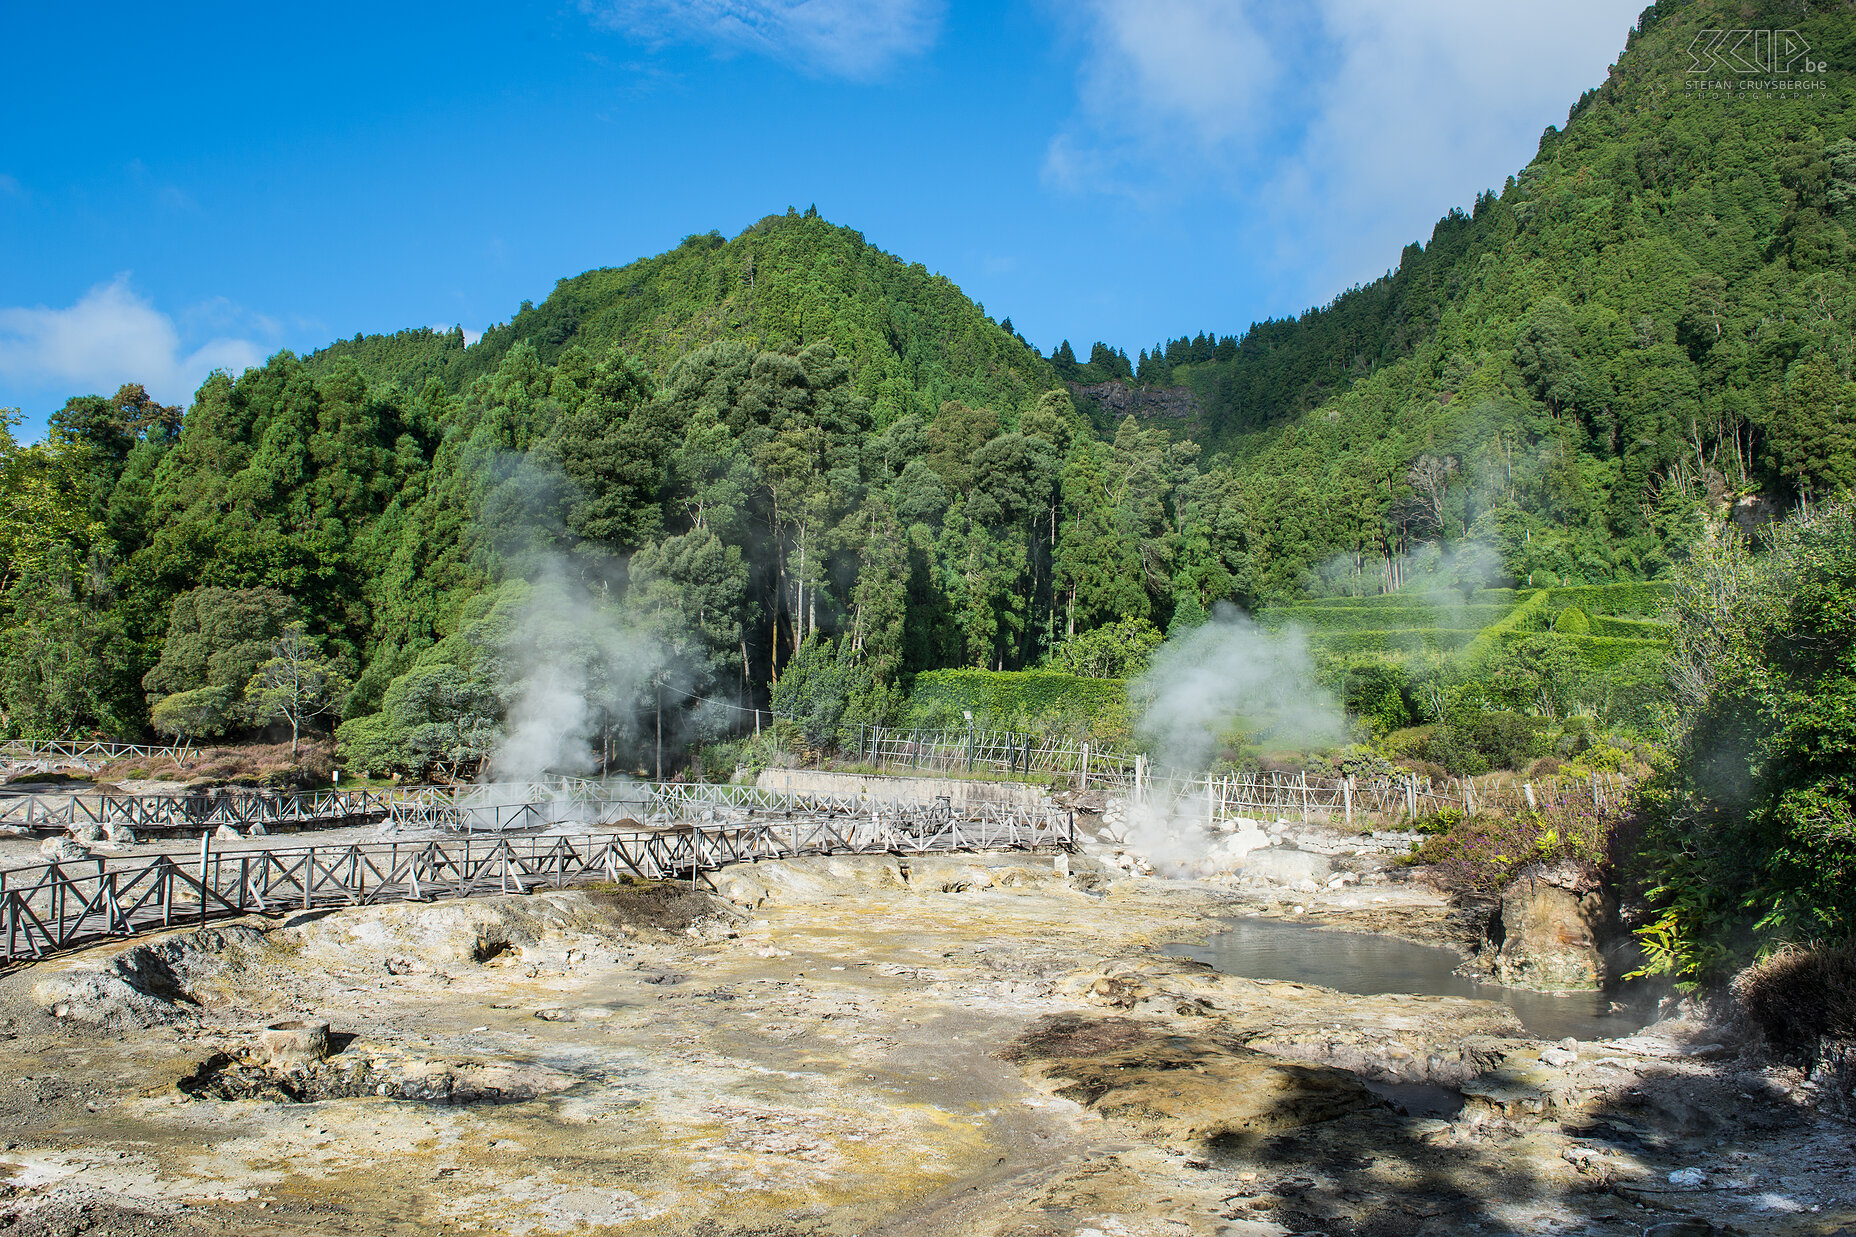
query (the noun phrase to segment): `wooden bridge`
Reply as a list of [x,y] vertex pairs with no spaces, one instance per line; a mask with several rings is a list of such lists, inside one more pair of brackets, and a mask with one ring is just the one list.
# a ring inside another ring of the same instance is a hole
[[999,813],[988,819],[954,820],[934,807],[920,807],[911,813],[797,814],[721,824],[626,829],[566,836],[448,837],[434,840],[268,849],[215,849],[204,836],[198,858],[161,854],[123,858],[98,857],[0,871],[0,964],[29,960],[95,940],[255,913],[532,891],[591,879],[704,880],[703,873],[734,863],[841,853],[919,854],[1071,846],[1075,827],[1068,813]]
[[129,758],[148,760],[161,758],[184,759],[191,753],[192,748],[134,744],[105,740],[0,740],[0,770],[38,769],[43,770],[74,768],[93,770],[116,759]]
[[[780,790],[718,784],[560,779],[537,783],[496,783],[477,786],[285,793],[229,787],[174,794],[0,793],[0,823],[41,833],[114,834],[124,828],[138,836],[216,831],[222,824],[244,832],[261,825],[264,832],[382,823],[392,831],[421,828],[460,833],[504,833],[567,825],[606,825],[629,819],[641,823],[777,814],[908,817],[937,808],[911,798]],[[971,818],[1004,820],[1011,810],[988,806],[968,813]]]

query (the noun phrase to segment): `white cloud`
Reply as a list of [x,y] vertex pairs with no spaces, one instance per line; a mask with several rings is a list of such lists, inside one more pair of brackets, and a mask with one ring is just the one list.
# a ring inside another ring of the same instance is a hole
[[1602,82],[1643,0],[1572,0],[1491,5],[1478,0],[1419,0],[1391,7],[1376,0],[1321,0],[1291,9],[1250,0],[1088,0],[1076,117],[1048,146],[1044,168],[1047,183],[1063,189],[1119,192],[1138,199],[1210,187],[1254,209],[1262,259],[1280,268],[1302,297],[1315,301],[1395,264],[1405,242],[1427,239],[1436,218],[1524,166],[1546,125],[1560,123],[1581,92]]
[[[0,379],[22,386],[57,387],[72,393],[111,393],[124,382],[140,382],[159,400],[170,403],[187,403],[203,379],[216,368],[235,373],[263,362],[263,349],[251,340],[220,335],[196,344],[184,338],[173,320],[134,292],[126,273],[93,288],[69,308],[0,308]],[[224,320],[228,316],[225,303],[215,303],[208,317]]]
[[897,60],[928,50],[939,34],[945,0],[580,0],[580,9],[599,26],[652,42],[694,42],[725,53],[748,52],[790,62],[807,71],[854,79],[875,78]]

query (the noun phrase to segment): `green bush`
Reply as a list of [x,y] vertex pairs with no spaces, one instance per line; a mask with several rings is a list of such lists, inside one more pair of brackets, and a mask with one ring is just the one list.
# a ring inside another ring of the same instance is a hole
[[1459,605],[1379,607],[1354,606],[1317,608],[1297,605],[1271,609],[1264,616],[1264,624],[1274,629],[1297,624],[1315,634],[1364,631],[1404,630],[1434,628],[1469,629],[1473,632],[1499,620],[1511,610],[1512,606],[1483,604]]
[[1663,581],[1628,581],[1604,585],[1556,587],[1547,591],[1554,607],[1576,605],[1589,615],[1656,617],[1672,597],[1670,583]]
[[1125,683],[1121,680],[1085,678],[1052,671],[999,672],[971,669],[933,670],[916,676],[901,725],[930,729],[965,728],[964,712],[970,710],[978,728],[1018,731],[1116,744],[1129,743],[1132,731]]
[[1413,718],[1410,696],[1410,672],[1402,662],[1370,657],[1359,657],[1331,664],[1320,675],[1322,682],[1340,698],[1349,714],[1367,720],[1376,734],[1387,734],[1410,724]]
[[1395,731],[1379,744],[1389,758],[1406,762],[1435,764],[1453,776],[1477,776],[1495,769],[1520,769],[1547,751],[1550,724],[1543,719],[1501,710],[1461,709],[1447,722]]
[[1731,528],[1710,533],[1676,576],[1670,656],[1683,691],[1674,700],[1679,738],[1670,769],[1644,788],[1638,812],[1654,920],[1642,934],[1652,969],[1691,983],[1718,977],[1749,957],[1787,943],[1845,940],[1856,934],[1856,642],[1856,509],[1839,503],[1771,525],[1764,533],[1769,548],[1759,556]]
[[1125,618],[1064,639],[1054,652],[1052,660],[1067,673],[1081,677],[1101,679],[1122,679],[1138,675],[1145,670],[1154,652],[1163,643],[1164,635],[1146,618]]
[[1552,631],[1564,635],[1587,635],[1591,633],[1592,625],[1584,612],[1577,607],[1569,605],[1560,610],[1553,623]]

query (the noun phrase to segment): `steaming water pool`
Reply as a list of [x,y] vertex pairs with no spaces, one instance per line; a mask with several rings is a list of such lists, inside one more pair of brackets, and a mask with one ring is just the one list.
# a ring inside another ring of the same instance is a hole
[[1395,993],[1476,998],[1500,1002],[1512,1008],[1531,1035],[1552,1041],[1571,1036],[1581,1040],[1607,1039],[1630,1034],[1650,1022],[1652,1005],[1626,1000],[1614,1010],[1614,994],[1594,993],[1546,994],[1473,981],[1454,973],[1462,958],[1452,950],[1373,934],[1331,930],[1298,923],[1257,918],[1229,921],[1229,928],[1200,945],[1178,944],[1168,948],[1170,954],[1203,962],[1224,973],[1247,978],[1299,982],[1362,995]]

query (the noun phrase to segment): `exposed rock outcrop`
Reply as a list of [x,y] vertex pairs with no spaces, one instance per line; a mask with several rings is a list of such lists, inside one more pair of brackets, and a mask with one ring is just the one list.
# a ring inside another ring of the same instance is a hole
[[1196,419],[1202,410],[1195,394],[1187,387],[1135,387],[1116,381],[1095,384],[1068,384],[1076,399],[1095,406],[1107,419],[1116,420],[1129,415],[1144,419],[1151,418]]
[[1608,961],[1624,941],[1616,903],[1594,872],[1578,864],[1537,865],[1523,872],[1503,892],[1489,931],[1494,949],[1490,962],[1494,976],[1502,983],[1545,991],[1586,990],[1601,987],[1619,977],[1618,969]]

